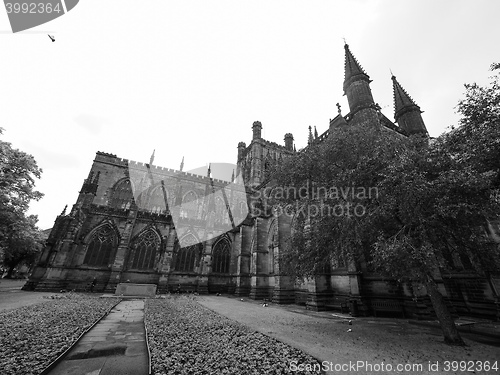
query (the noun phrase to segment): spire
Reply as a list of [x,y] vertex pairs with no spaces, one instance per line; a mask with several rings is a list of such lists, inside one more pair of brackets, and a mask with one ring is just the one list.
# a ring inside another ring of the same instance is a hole
[[207,173],[207,177],[210,178],[211,176],[211,165],[210,163],[208,169]]
[[66,213],[66,212],[68,205],[65,205],[64,209],[63,210],[60,215],[60,216],[64,216]]
[[314,138],[317,139],[318,137],[318,133],[315,125],[314,128]]
[[309,128],[308,143],[309,145],[313,143],[312,127],[310,125]]
[[395,120],[398,123],[399,127],[409,135],[419,133],[427,134],[427,130],[423,121],[420,108],[399,83],[394,75],[392,75],[394,100]]
[[394,75],[392,75],[393,87],[394,102],[395,114],[395,118],[396,122],[403,112],[407,110],[416,110],[420,111],[420,108],[409,95],[400,84]]
[[349,49],[349,45],[345,43],[344,47],[345,51],[345,70],[344,89],[344,93],[348,86],[354,81],[360,80],[364,80],[370,83],[370,79],[369,77]]
[[349,121],[351,126],[364,124],[364,125],[377,127],[380,124],[378,110],[373,98],[370,86],[371,81],[369,77],[352,54],[347,44],[344,45],[345,53],[345,77],[343,85],[344,94],[347,96],[349,107]]
[[155,154],[155,150],[154,148],[152,155],[151,154],[149,165],[152,165],[154,161]]
[[183,155],[182,160],[180,166],[180,171],[182,172],[183,171],[184,163],[184,157]]

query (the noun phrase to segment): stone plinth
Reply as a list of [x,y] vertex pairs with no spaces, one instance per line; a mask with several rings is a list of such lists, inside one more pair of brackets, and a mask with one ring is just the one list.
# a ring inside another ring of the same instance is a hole
[[157,284],[146,284],[124,283],[119,283],[116,288],[115,295],[132,296],[139,296],[154,297],[156,294]]

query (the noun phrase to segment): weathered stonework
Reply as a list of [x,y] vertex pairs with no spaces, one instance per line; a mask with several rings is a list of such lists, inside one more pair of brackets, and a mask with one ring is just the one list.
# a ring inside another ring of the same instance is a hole
[[[240,142],[237,149],[236,175],[244,177],[243,191],[232,191],[229,182],[183,171],[164,168],[153,165],[153,159],[147,164],[122,159],[112,154],[97,152],[88,176],[71,211],[57,217],[40,259],[24,289],[42,291],[76,290],[89,291],[93,282],[93,291],[114,293],[119,283],[156,284],[158,293],[172,292],[226,293],[285,304],[298,303],[314,310],[322,310],[338,306],[348,306],[351,314],[365,316],[374,313],[374,301],[386,300],[401,306],[408,318],[429,319],[434,315],[426,291],[415,285],[398,286],[373,273],[364,262],[332,266],[329,271],[306,280],[295,280],[282,272],[279,255],[291,234],[292,219],[286,215],[277,215],[267,208],[261,193],[270,184],[269,167],[296,152],[292,133],[285,133],[283,145],[262,139],[262,124],[256,120],[252,127],[251,144]],[[309,144],[325,140],[336,128],[348,126],[369,126],[403,136],[418,133],[427,134],[419,108],[393,77],[395,109],[398,126],[382,114],[371,93],[370,80],[346,45],[344,91],[349,103],[349,113],[342,116],[339,105],[337,115],[330,121],[329,128],[320,135],[310,133]],[[462,271],[438,276],[439,287],[456,314],[500,319],[500,302],[497,297],[500,283],[498,278]],[[250,209],[241,222],[233,225],[227,213],[242,213],[242,207]],[[491,234],[500,238],[498,223],[492,223]]]

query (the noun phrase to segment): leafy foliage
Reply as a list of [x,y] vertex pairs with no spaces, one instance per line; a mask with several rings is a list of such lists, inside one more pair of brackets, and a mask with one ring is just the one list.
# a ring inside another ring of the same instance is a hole
[[[37,218],[34,214],[33,215],[21,217],[15,222],[11,224],[9,236],[6,241],[6,245],[3,251],[2,261],[11,274],[14,268],[20,264],[23,263],[29,266],[35,261],[37,256],[43,247],[43,238],[40,230],[36,227]],[[11,276],[9,273],[7,277]]]
[[[348,187],[364,190],[375,188],[376,196],[350,194],[332,199],[331,195],[308,194],[304,197],[294,195],[276,199],[273,203],[290,204],[295,201],[295,229],[287,248],[282,251],[282,260],[288,263],[287,273],[303,277],[321,273],[322,266],[347,255],[350,265],[368,263],[381,273],[401,281],[418,281],[426,286],[448,342],[463,344],[433,278],[437,270],[461,267],[475,269],[481,273],[500,269],[500,254],[497,244],[486,230],[493,220],[497,220],[500,209],[500,83],[497,74],[488,88],[474,84],[466,85],[466,96],[457,107],[463,117],[458,128],[431,141],[418,136],[402,138],[377,126],[349,127],[337,129],[320,145],[311,145],[301,153],[288,159],[276,172],[276,184],[314,192],[319,187],[325,189]],[[336,215],[334,210],[317,214],[317,208],[333,206],[362,205],[362,213]],[[500,69],[500,64],[492,64],[492,70]]]
[[[281,210],[294,215],[294,230],[286,250],[280,253],[287,272],[298,277],[305,277],[320,273],[331,263],[344,266],[357,260],[369,242],[377,236],[376,226],[387,224],[376,220],[381,205],[378,189],[385,176],[385,171],[398,155],[404,151],[406,140],[399,135],[372,128],[350,128],[339,128],[322,143],[314,144],[297,155],[289,158],[275,171],[275,184],[283,190],[298,194],[287,194],[284,198],[277,193],[271,194],[270,204],[288,205],[292,210]],[[280,190],[276,187],[272,192]]]
[[409,147],[386,170],[384,180],[379,183],[380,201],[381,203],[377,221],[392,224],[379,229],[379,235],[372,251],[373,262],[379,269],[400,280],[419,280],[425,283],[438,268],[450,269],[455,267],[454,259],[460,258],[468,266],[482,270],[499,266],[495,243],[487,237],[482,229],[487,224],[486,219],[498,212],[499,207],[491,198],[492,181],[491,176],[482,174],[472,168],[461,165],[460,160],[451,156],[447,149],[446,140],[440,139],[428,147]]
[[[37,217],[33,215],[27,216],[26,211],[31,200],[41,200],[42,194],[34,189],[35,179],[40,177],[42,171],[37,165],[35,160],[32,156],[12,147],[10,143],[0,140],[0,250],[1,260],[9,269],[9,276],[15,266],[23,261],[28,263],[33,260],[35,253],[41,249],[40,233],[36,225]],[[3,131],[0,127],[0,135]]]
[[[449,152],[463,165],[472,167],[479,172],[490,173],[496,176],[495,184],[496,188],[500,188],[500,76],[497,74],[492,76],[490,85],[484,88],[475,83],[465,85],[466,90],[464,99],[459,102],[457,107],[458,113],[462,115],[460,126],[442,137],[446,142]],[[491,71],[500,71],[500,64],[491,64]]]
[[[275,184],[293,192],[304,189],[310,193],[302,196],[292,194],[285,197],[274,195],[271,200],[272,204],[290,205],[293,209],[295,228],[287,250],[281,255],[289,266],[287,271],[298,276],[309,276],[322,272],[321,263],[333,263],[344,256],[350,263],[367,261],[379,271],[399,280],[420,280],[425,283],[438,268],[450,269],[459,266],[489,271],[500,268],[498,246],[484,233],[490,219],[497,218],[500,206],[500,90],[499,77],[495,76],[490,87],[481,87],[476,84],[466,85],[466,98],[459,103],[458,110],[463,116],[458,128],[431,141],[418,136],[405,138],[384,129],[364,127],[348,127],[336,129],[322,144],[314,144],[298,154],[287,159],[275,172]],[[363,191],[366,194],[326,195],[314,194],[322,189],[330,192],[332,188],[339,190],[351,188],[350,192]],[[342,207],[360,208],[348,213]],[[492,70],[499,69],[500,64],[492,64]]]

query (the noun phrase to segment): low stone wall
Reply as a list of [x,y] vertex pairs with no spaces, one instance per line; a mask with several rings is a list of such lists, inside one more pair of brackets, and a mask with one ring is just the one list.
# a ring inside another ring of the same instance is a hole
[[132,296],[141,296],[154,297],[156,294],[157,285],[153,284],[145,284],[123,283],[119,283],[116,288],[115,295]]

